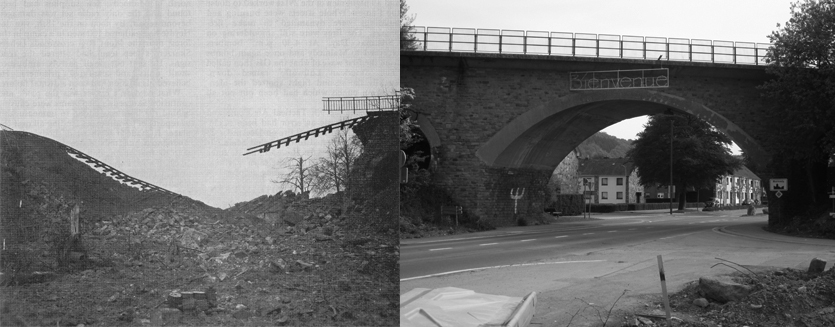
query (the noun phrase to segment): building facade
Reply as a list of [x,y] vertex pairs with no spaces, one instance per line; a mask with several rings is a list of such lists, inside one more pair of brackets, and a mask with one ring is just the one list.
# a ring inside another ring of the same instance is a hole
[[590,196],[591,203],[644,203],[644,188],[638,182],[638,177],[633,165],[622,158],[599,158],[597,159],[580,159],[578,165],[578,182],[581,191]]
[[743,166],[731,175],[723,176],[717,183],[715,189],[715,196],[714,200],[717,205],[739,205],[752,202],[759,203],[763,193],[762,183],[760,178],[746,167]]

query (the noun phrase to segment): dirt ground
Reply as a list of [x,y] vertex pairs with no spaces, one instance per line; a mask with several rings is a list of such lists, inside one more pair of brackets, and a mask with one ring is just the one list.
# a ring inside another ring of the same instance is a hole
[[[807,274],[807,272],[795,269],[778,269],[770,267],[746,267],[747,269],[737,266],[741,272],[731,275],[736,282],[753,287],[751,294],[743,300],[721,304],[710,300],[705,308],[693,304],[695,300],[704,296],[699,292],[698,281],[693,281],[679,292],[670,295],[670,303],[673,326],[713,327],[718,326],[728,327],[755,326],[835,326],[835,271],[829,270],[817,276]],[[615,309],[608,326],[666,326],[666,320],[663,302],[659,293],[643,298],[643,304],[636,308],[627,308]]]
[[[396,224],[379,220],[371,201],[344,204],[336,195],[314,200],[285,193],[262,197],[223,211],[186,197],[143,192],[119,183],[67,155],[57,142],[28,134],[4,131],[2,137],[2,225],[3,249],[0,255],[0,326],[128,326],[173,325],[197,326],[218,325],[251,326],[273,325],[304,326],[397,326],[398,272],[399,247]],[[76,205],[80,207],[81,229],[78,237],[70,237],[68,217]]]

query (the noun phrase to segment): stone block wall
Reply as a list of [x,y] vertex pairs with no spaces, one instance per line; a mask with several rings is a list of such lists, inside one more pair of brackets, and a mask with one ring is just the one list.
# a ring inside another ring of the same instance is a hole
[[355,201],[364,201],[369,207],[366,212],[372,212],[374,217],[367,217],[391,225],[392,229],[396,226],[399,209],[399,194],[398,190],[399,182],[399,117],[397,112],[373,112],[369,114],[375,117],[357,125],[352,129],[363,145],[363,152],[359,157],[352,172],[349,184],[351,198]]
[[[415,88],[414,108],[426,113],[429,121],[441,140],[436,156],[438,180],[468,212],[501,225],[510,225],[509,213],[513,211],[509,193],[511,187],[526,187],[530,191],[539,188],[547,188],[547,181],[559,161],[588,136],[619,120],[661,111],[664,106],[695,114],[729,135],[742,149],[764,149],[756,142],[757,136],[768,132],[759,123],[759,118],[769,107],[756,87],[767,79],[763,67],[664,62],[662,66],[670,68],[670,87],[666,89],[570,92],[568,73],[578,71],[659,68],[654,62],[631,60],[610,60],[594,58],[567,58],[447,53],[402,53],[401,57],[401,86]],[[538,144],[514,143],[496,153],[499,159],[491,163],[476,153],[512,124],[532,126],[526,130],[512,131],[518,140],[528,139]],[[532,208],[537,203],[533,196],[519,202],[519,208],[527,214],[541,213],[542,208]],[[629,98],[630,112],[620,112],[612,94]],[[578,99],[578,106],[557,110],[552,108],[566,98]],[[654,106],[652,111],[641,109],[638,102]],[[562,123],[561,127],[548,127],[551,122]],[[541,164],[546,156],[552,165]],[[518,157],[508,158],[508,153],[518,153]],[[768,157],[760,156],[759,161],[765,161]],[[601,106],[611,106],[600,112]],[[595,116],[602,113],[609,116]]]

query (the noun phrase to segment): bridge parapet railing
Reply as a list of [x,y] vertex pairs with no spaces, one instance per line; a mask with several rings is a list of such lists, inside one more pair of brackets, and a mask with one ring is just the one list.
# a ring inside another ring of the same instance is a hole
[[763,43],[639,36],[537,31],[462,28],[411,26],[409,34],[417,43],[419,51],[433,51],[516,54],[556,56],[589,57],[681,61],[758,65],[766,65],[765,56],[771,44]]
[[335,97],[323,97],[323,110],[328,112],[337,111],[341,112],[346,111],[356,112],[357,110],[369,112],[374,111],[393,111],[398,110],[400,103],[400,97],[399,93],[394,95],[376,96]]

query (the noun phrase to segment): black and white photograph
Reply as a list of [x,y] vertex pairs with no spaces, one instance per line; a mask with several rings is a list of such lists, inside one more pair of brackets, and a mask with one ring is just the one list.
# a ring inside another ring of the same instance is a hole
[[206,0],[36,1],[13,0],[0,2],[0,163],[3,167],[0,182],[0,326],[395,326],[399,267],[397,114],[400,104],[396,2],[384,0],[328,1],[296,0]]

